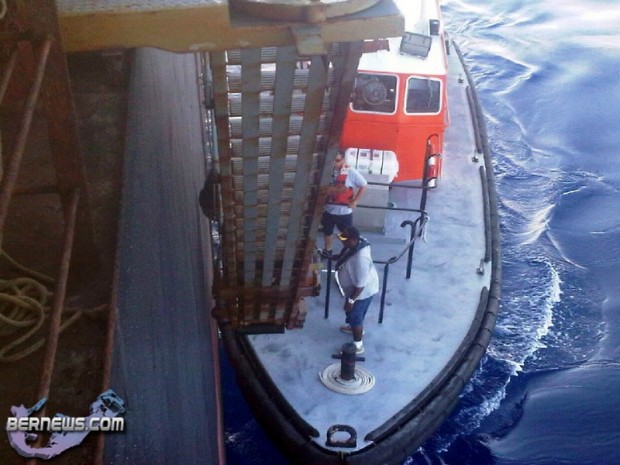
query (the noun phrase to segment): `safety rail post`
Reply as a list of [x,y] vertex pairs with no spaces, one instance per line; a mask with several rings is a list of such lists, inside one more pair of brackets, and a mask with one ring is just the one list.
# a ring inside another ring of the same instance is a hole
[[331,255],[328,256],[327,269],[327,276],[326,297],[324,314],[324,318],[327,319],[329,316],[330,297],[331,289],[331,284],[332,264],[332,260]]
[[385,303],[385,299],[387,288],[387,283],[388,279],[389,269],[390,262],[385,263],[383,277],[383,285],[380,305],[380,309],[378,322],[381,324],[383,321]]
[[429,165],[429,161],[432,155],[432,150],[431,138],[435,137],[439,137],[438,134],[432,134],[427,138],[426,145],[426,149],[425,153],[423,174],[422,187],[422,193],[420,201],[420,210],[425,210],[428,192],[431,187],[429,187],[428,169]]
[[408,225],[411,226],[410,237],[410,241],[411,245],[408,250],[408,257],[406,273],[406,279],[410,279],[411,275],[411,271],[413,255],[414,242],[415,232],[415,223],[419,221],[419,216],[414,222],[407,220],[403,221],[400,226],[404,227]]
[[[411,225],[410,238],[407,244],[399,254],[386,261],[380,261],[374,260],[373,263],[386,265],[384,266],[383,285],[380,307],[379,323],[382,323],[383,319],[389,271],[389,265],[394,263],[399,260],[406,251],[408,252],[408,257],[406,269],[406,279],[410,279],[415,241],[418,233],[417,225],[421,231],[428,218],[428,214],[422,208],[418,209],[402,208],[394,208],[375,206],[358,205],[358,208],[393,210],[415,212],[420,214],[414,221],[408,220],[403,221],[400,226],[403,228]],[[324,316],[327,320],[329,314],[331,285],[332,257],[328,256],[328,273]],[[397,187],[416,188],[423,188],[423,196],[427,190],[424,186],[399,186]],[[390,184],[380,183],[373,183],[371,184],[390,186]],[[424,184],[427,182],[425,178]]]
[[422,225],[426,220],[426,213],[421,211],[421,215],[414,221],[406,220],[401,223],[401,227],[404,227],[408,225],[412,227],[410,235],[410,240],[400,253],[386,261],[380,261],[374,260],[373,263],[380,264],[384,264],[383,285],[380,306],[379,318],[378,322],[382,324],[384,315],[385,301],[385,297],[387,290],[387,286],[389,271],[389,265],[390,265],[398,261],[407,250],[408,254],[408,259],[406,273],[406,278],[409,279],[411,275],[411,270],[413,254],[413,249],[416,238],[416,223],[420,223]]

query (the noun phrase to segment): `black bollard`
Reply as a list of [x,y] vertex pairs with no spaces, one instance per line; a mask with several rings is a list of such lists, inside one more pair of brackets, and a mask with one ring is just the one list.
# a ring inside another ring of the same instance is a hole
[[341,366],[341,372],[340,377],[344,380],[353,380],[355,377],[356,348],[355,343],[346,343],[342,345]]

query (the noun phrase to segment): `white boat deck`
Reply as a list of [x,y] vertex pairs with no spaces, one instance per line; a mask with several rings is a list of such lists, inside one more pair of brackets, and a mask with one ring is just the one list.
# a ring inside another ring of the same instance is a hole
[[[490,286],[491,264],[487,262],[485,274],[476,273],[485,254],[483,196],[479,170],[484,164],[483,155],[477,162],[472,159],[475,152],[474,137],[465,90],[467,84],[458,82],[460,64],[455,53],[450,56],[449,100],[452,121],[445,138],[442,178],[437,188],[429,192],[426,210],[430,216],[424,240],[416,240],[411,279],[405,280],[406,254],[390,268],[383,324],[378,324],[381,293],[375,296],[365,322],[365,361],[359,363],[376,377],[376,383],[370,391],[360,395],[347,395],[334,392],[323,385],[318,375],[328,366],[339,362],[330,357],[352,338],[340,332],[339,327],[344,323],[343,300],[333,279],[329,319],[324,318],[326,274],[322,274],[323,289],[320,296],[306,299],[309,309],[304,328],[273,335],[253,335],[248,338],[271,377],[295,410],[321,434],[315,441],[324,448],[328,429],[335,424],[351,425],[358,434],[357,450],[367,447],[364,436],[383,424],[421,393],[439,374],[459,347],[471,327],[480,300],[481,288]],[[410,229],[398,227],[403,219],[416,219],[417,213],[390,212],[386,234],[363,233],[370,241],[374,260],[386,260],[400,252],[409,237]],[[399,207],[418,208],[420,191],[395,187],[391,191],[391,199]],[[376,265],[382,281],[383,265]]]

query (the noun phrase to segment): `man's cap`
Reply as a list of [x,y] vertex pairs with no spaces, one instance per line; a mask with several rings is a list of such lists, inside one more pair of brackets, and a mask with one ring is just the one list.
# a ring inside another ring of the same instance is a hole
[[349,226],[344,229],[339,235],[339,239],[343,241],[349,239],[358,239],[360,238],[360,234],[358,229],[357,228],[353,226]]

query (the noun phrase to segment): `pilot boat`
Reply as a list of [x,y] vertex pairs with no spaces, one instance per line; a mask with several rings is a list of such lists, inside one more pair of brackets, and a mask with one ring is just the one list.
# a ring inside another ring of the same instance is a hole
[[334,261],[316,256],[311,266],[316,292],[301,299],[294,323],[279,331],[244,331],[220,325],[225,348],[238,377],[240,387],[262,426],[292,463],[317,465],[344,464],[376,465],[402,463],[447,419],[486,351],[494,327],[500,300],[501,266],[496,192],[485,126],[475,90],[461,53],[446,31],[437,0],[401,2],[406,22],[404,36],[365,41],[339,142],[349,166],[355,167],[368,181],[368,188],[353,215],[353,223],[370,243],[381,285],[366,317],[363,357],[346,349],[352,337],[338,330],[344,322],[344,299],[334,272]]

